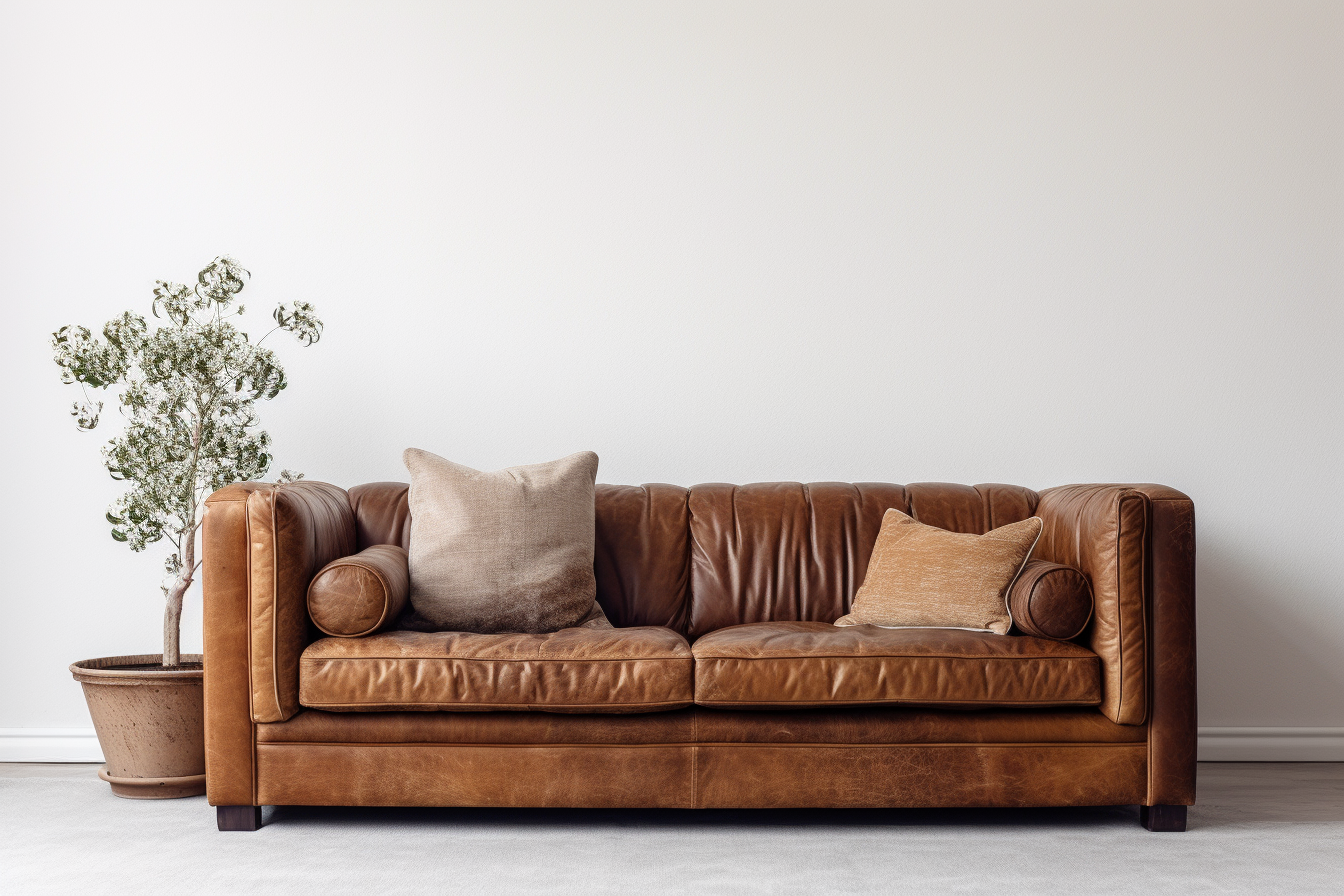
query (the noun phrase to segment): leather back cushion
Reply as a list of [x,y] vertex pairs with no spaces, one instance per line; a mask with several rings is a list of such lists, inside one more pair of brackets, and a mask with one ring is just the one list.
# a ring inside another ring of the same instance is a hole
[[[625,486],[597,484],[596,488],[595,551],[594,564],[598,601],[614,626],[622,627],[649,625],[666,626],[685,634],[688,610],[689,562],[688,488],[668,485]],[[394,544],[410,550],[410,519],[407,483],[381,482],[356,486],[348,491],[355,517],[358,550],[377,544]]]
[[[1035,492],[1013,485],[989,485],[850,483],[763,483],[748,485],[706,484],[689,488],[657,484],[641,486],[600,485],[596,486],[595,567],[598,600],[614,626],[664,625],[693,638],[722,627],[751,622],[792,621],[832,622],[847,612],[862,579],[886,509],[894,507],[927,524],[958,532],[979,534],[1033,516],[1039,499]],[[406,483],[372,483],[349,490],[360,549],[383,542],[409,548],[410,527]]]
[[393,544],[409,551],[410,539],[409,484],[400,482],[376,482],[356,486],[348,490],[349,500],[354,514],[356,526],[357,549],[361,551],[370,546],[382,544]]
[[867,572],[867,564],[886,509],[897,508],[921,522],[957,532],[979,534],[1033,516],[1038,498],[1034,492],[1017,486],[929,484],[903,486],[883,483],[763,483],[740,486],[717,484],[695,486],[690,490],[691,568],[691,603],[688,636],[693,639],[717,629],[736,624],[781,621],[832,622],[846,613]]
[[908,508],[907,492],[900,485],[821,483],[762,483],[749,485],[710,484],[693,487],[690,496],[692,551],[689,637],[696,638],[720,628],[737,624],[782,621],[832,622],[844,614],[865,575],[868,559],[888,507]]

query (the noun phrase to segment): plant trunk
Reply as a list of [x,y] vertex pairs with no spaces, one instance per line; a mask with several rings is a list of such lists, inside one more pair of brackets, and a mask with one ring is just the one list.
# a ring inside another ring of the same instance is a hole
[[163,648],[162,665],[167,666],[177,666],[180,658],[180,622],[185,592],[191,581],[180,577],[174,584],[167,597],[166,602],[163,627]]
[[187,532],[182,567],[182,571],[173,584],[167,595],[164,618],[163,637],[164,642],[162,664],[166,666],[177,666],[180,661],[180,622],[185,594],[192,583],[195,564],[195,529]]

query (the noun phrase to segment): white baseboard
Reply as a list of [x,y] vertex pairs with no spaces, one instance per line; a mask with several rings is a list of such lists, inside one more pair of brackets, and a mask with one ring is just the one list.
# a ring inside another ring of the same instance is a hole
[[[1202,761],[1344,761],[1344,728],[1226,727],[1204,727],[1199,729],[1198,758]],[[100,762],[104,759],[93,728],[0,728],[0,762]]]
[[103,762],[104,758],[93,727],[81,728],[0,728],[0,762]]
[[1198,743],[1198,758],[1202,761],[1344,761],[1344,728],[1234,727],[1200,727]]

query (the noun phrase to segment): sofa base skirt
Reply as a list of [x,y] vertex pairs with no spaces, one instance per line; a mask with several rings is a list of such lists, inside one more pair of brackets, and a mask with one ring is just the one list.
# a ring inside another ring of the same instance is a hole
[[696,748],[696,807],[714,808],[889,808],[1098,806],[1142,803],[1146,795],[1147,747],[1143,744],[1091,744],[1035,745],[1013,744],[823,745],[703,745]]
[[693,747],[689,745],[619,745],[257,744],[257,802],[262,805],[310,805],[569,808],[684,808],[692,805]]
[[849,745],[845,744],[476,744],[288,743],[256,744],[256,802],[260,805],[582,808],[869,808],[1080,806],[1138,804],[1147,798],[1147,745],[1142,743]]

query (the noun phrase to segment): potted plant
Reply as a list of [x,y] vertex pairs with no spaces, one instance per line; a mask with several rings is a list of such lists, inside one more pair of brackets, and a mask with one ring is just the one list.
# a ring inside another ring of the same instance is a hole
[[[323,325],[308,302],[283,303],[274,310],[275,328],[254,343],[234,323],[245,307],[234,302],[251,275],[230,257],[219,257],[199,272],[195,286],[158,281],[151,312],[164,323],[151,332],[144,317],[128,311],[106,324],[99,340],[86,327],[66,325],[53,334],[52,344],[63,382],[80,385],[84,395],[71,412],[79,429],[92,430],[98,425],[103,402],[93,400],[88,391],[122,386],[118,397],[126,427],[102,449],[107,472],[129,486],[106,513],[113,538],[138,552],[165,539],[171,547],[162,588],[165,598],[162,654],[108,657],[74,663],[70,670],[82,685],[107,763],[98,773],[119,797],[166,798],[204,793],[202,656],[180,654],[180,620],[184,598],[197,571],[196,542],[205,496],[229,483],[263,478],[272,463],[269,434],[257,428],[256,401],[273,399],[288,383],[275,353],[260,344],[275,330],[289,331],[305,346],[319,340]],[[280,482],[302,477],[283,471]]]

